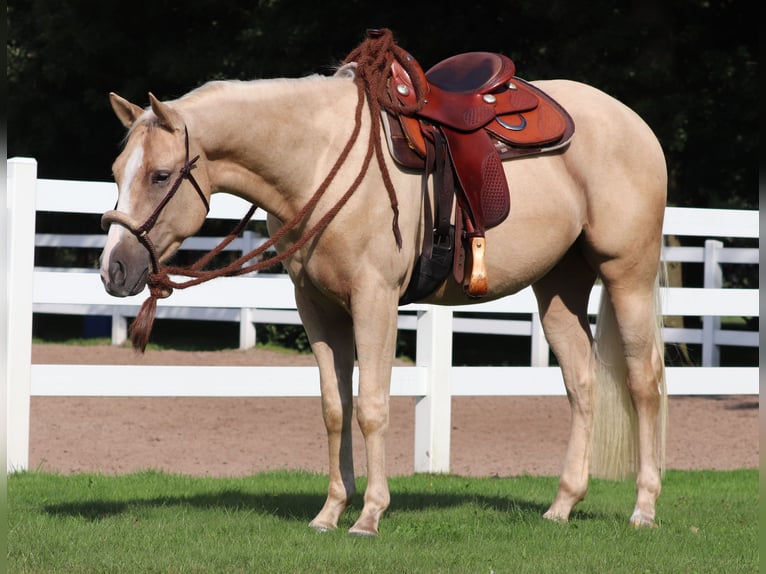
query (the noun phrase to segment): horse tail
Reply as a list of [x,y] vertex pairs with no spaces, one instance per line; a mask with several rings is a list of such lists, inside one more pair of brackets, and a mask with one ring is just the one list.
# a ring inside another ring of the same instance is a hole
[[[611,479],[623,479],[635,474],[638,470],[639,459],[637,415],[627,384],[627,367],[612,302],[607,290],[603,289],[597,321],[593,354],[593,361],[595,369],[594,386],[594,426],[592,438],[592,459],[591,474],[597,477]],[[657,433],[657,450],[659,457],[658,463],[664,474],[667,425],[667,393],[664,364],[664,343],[662,337],[662,319],[660,293],[660,284],[664,279],[665,269],[662,263],[655,280],[653,301],[654,325],[654,344],[660,359],[658,370],[658,388],[660,395],[660,406]]]

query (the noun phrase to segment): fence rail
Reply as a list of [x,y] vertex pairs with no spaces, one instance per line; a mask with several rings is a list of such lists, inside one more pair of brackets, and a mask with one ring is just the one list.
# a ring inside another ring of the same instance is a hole
[[[33,311],[67,308],[70,312],[128,316],[139,308],[144,296],[115,299],[105,294],[96,272],[33,269],[34,245],[51,245],[60,240],[50,236],[35,236],[34,224],[35,210],[68,213],[100,213],[114,206],[117,186],[108,183],[37,180],[35,160],[19,159],[8,161],[9,222],[9,305],[7,358],[8,404],[8,470],[28,467],[29,396],[315,396],[320,394],[317,369],[304,367],[112,367],[100,365],[31,365],[31,319]],[[417,330],[416,366],[395,368],[392,375],[392,394],[417,397],[415,416],[415,471],[448,471],[451,396],[524,395],[560,395],[565,393],[559,369],[548,365],[548,348],[539,325],[534,297],[529,288],[513,296],[464,308],[451,308],[414,304],[401,308],[399,328]],[[715,362],[715,350],[721,345],[759,346],[758,333],[722,330],[720,316],[759,317],[758,289],[724,289],[721,282],[720,263],[758,264],[758,248],[728,248],[720,241],[711,239],[701,248],[665,248],[665,260],[698,262],[705,265],[705,288],[663,288],[664,314],[705,317],[702,330],[666,329],[669,340],[700,343],[713,350],[706,359]],[[225,316],[242,324],[297,321],[293,291],[286,276],[263,275],[221,279],[176,293],[159,306],[165,316]],[[532,337],[531,367],[452,367],[452,333],[459,331],[525,335]],[[758,212],[667,208],[664,233],[708,238],[758,238]],[[758,367],[668,367],[668,386],[670,394],[758,394]],[[209,217],[239,220],[248,205],[231,196],[214,196]],[[486,313],[528,314],[531,320],[500,320],[477,317]],[[590,312],[595,314],[601,289],[595,288],[590,301]],[[91,236],[82,236],[88,247],[95,246]],[[472,317],[453,315],[469,309]],[[71,236],[61,241],[79,242]]]
[[[254,347],[256,340],[256,323],[301,324],[297,312],[289,309],[262,309],[250,307],[251,302],[262,298],[248,297],[242,307],[209,307],[211,299],[203,300],[201,305],[159,304],[156,316],[161,319],[180,319],[239,322],[239,346],[244,349]],[[679,209],[667,208],[663,233],[667,235],[758,238],[757,212],[729,210]],[[33,309],[39,313],[108,316],[112,319],[112,344],[123,344],[127,338],[128,318],[135,317],[143,300],[141,296],[119,301],[105,295],[100,286],[94,283],[76,287],[86,289],[80,303],[43,296],[34,298]],[[115,183],[97,182],[82,182],[38,179],[36,207],[38,211],[100,214],[115,204],[117,189]],[[549,354],[539,321],[536,305],[529,292],[524,300],[529,304],[516,312],[529,314],[529,319],[493,319],[458,317],[453,321],[453,332],[514,335],[533,337],[530,364],[537,367],[547,366]],[[664,247],[663,260],[667,262],[699,263],[704,265],[704,284],[706,288],[723,288],[721,264],[758,264],[758,249],[727,247],[720,240],[708,239],[703,247]],[[702,366],[710,367],[719,365],[719,349],[721,345],[758,347],[758,333],[723,330],[719,317],[709,316],[702,329],[666,328],[664,334],[667,343],[702,344]],[[36,234],[35,246],[43,247],[103,248],[106,235],[65,234]],[[250,205],[237,197],[220,195],[213,198],[210,218],[239,220]],[[226,248],[232,251],[247,252],[261,244],[266,239],[251,231],[247,231]],[[219,243],[221,237],[194,237],[186,240],[180,249],[209,250]],[[51,281],[53,287],[65,281],[60,276],[47,275],[51,270],[39,269],[34,282]],[[399,323],[400,329],[415,329],[413,319],[402,314]],[[265,220],[265,213],[259,209],[253,219]],[[85,268],[67,271],[89,272]]]

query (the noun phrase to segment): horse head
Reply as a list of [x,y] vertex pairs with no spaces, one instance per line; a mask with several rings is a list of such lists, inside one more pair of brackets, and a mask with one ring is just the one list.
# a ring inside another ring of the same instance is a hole
[[198,231],[206,217],[209,199],[208,177],[205,168],[197,168],[196,161],[203,152],[190,141],[185,121],[179,112],[169,104],[161,102],[150,93],[151,108],[144,110],[112,92],[110,98],[113,110],[124,126],[129,130],[124,148],[113,164],[113,174],[118,186],[118,198],[115,209],[104,213],[101,226],[108,232],[107,241],[101,257],[101,277],[107,292],[115,296],[133,295],[142,291],[151,272],[156,272],[159,263],[168,259],[185,239]]

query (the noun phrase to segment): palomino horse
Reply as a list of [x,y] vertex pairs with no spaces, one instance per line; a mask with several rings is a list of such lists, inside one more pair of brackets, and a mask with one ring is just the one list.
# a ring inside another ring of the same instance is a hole
[[[334,528],[356,490],[351,445],[353,365],[358,359],[359,383],[356,418],[365,440],[368,484],[361,513],[350,533],[375,536],[390,499],[386,473],[385,441],[388,424],[390,377],[395,348],[398,303],[409,282],[423,242],[422,174],[399,168],[387,154],[372,163],[366,140],[374,124],[367,99],[360,95],[353,66],[345,66],[334,77],[211,82],[174,101],[161,102],[150,94],[150,107],[143,109],[112,93],[111,106],[130,134],[112,169],[120,191],[116,208],[103,216],[109,233],[100,266],[105,289],[115,297],[139,293],[184,240],[198,231],[206,216],[209,195],[220,192],[237,195],[268,211],[269,232],[278,234],[277,249],[290,255],[283,261],[293,282],[298,308],[318,363],[329,454],[329,485],[326,503],[309,525],[320,531]],[[660,144],[645,123],[626,106],[591,86],[559,80],[535,82],[569,111],[578,132],[566,149],[502,164],[512,191],[512,207],[506,221],[486,231],[486,268],[490,288],[482,300],[498,299],[532,285],[546,336],[560,364],[571,409],[571,430],[557,495],[544,517],[566,522],[574,506],[586,496],[589,472],[609,477],[636,472],[637,499],[630,521],[637,526],[654,525],[664,447],[666,395],[657,303],[661,233],[666,193],[666,168]],[[425,302],[454,306],[473,302],[451,275]],[[605,287],[594,341],[587,316],[589,294],[597,278]],[[388,176],[398,199],[400,246],[392,233],[392,198],[386,194],[383,178]]]

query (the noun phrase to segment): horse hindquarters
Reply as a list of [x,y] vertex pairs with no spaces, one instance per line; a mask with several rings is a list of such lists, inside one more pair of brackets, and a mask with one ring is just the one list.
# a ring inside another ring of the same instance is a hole
[[[581,241],[584,256],[602,280],[604,291],[593,360],[595,379],[595,426],[593,439],[594,473],[614,477],[628,473],[638,465],[636,510],[631,521],[637,524],[653,524],[655,503],[660,491],[660,460],[664,438],[665,398],[662,343],[658,320],[658,275],[667,184],[667,169],[662,148],[649,127],[637,114],[610,96],[583,84],[550,81],[540,85],[566,107],[574,117],[578,131],[569,148],[561,156],[574,180],[585,193]],[[620,433],[625,439],[614,439]],[[634,440],[632,451],[628,446]]]

